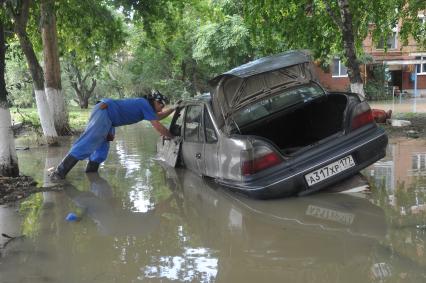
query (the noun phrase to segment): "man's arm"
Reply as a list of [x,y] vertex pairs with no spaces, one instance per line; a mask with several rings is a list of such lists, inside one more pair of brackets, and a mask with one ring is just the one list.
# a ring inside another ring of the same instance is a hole
[[161,120],[165,118],[175,111],[175,108],[171,108],[169,109],[168,109],[164,111],[157,113],[157,115],[159,119],[160,120]]
[[157,120],[152,120],[150,121],[152,125],[162,136],[166,136],[167,137],[172,138],[174,137],[165,126],[164,126]]

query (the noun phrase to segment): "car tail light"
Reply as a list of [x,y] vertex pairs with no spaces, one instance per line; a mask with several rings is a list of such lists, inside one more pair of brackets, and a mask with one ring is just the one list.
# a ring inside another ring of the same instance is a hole
[[279,154],[269,148],[265,146],[259,146],[261,147],[256,147],[252,149],[242,151],[241,156],[242,163],[241,164],[241,172],[243,176],[249,176],[266,169],[274,166],[281,163],[283,160]]
[[351,130],[354,130],[359,128],[363,126],[374,122],[374,118],[371,110],[367,103],[360,103],[362,104],[358,105],[353,114],[352,119],[351,126]]
[[373,122],[374,120],[371,110],[369,110],[360,114],[359,114],[353,118],[351,126],[351,129],[354,130],[361,127],[362,126]]

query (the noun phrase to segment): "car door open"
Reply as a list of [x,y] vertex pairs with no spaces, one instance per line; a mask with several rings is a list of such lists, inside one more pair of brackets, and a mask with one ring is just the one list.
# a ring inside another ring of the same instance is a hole
[[158,156],[166,162],[170,166],[175,167],[177,163],[180,152],[182,141],[182,135],[181,130],[183,121],[184,107],[176,109],[176,110],[171,123],[169,131],[175,136],[173,139],[165,139],[164,137],[160,136],[157,143],[157,150]]

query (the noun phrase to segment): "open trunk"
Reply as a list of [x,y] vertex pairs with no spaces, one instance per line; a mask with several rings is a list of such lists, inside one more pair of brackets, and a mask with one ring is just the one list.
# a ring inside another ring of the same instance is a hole
[[276,146],[280,148],[282,153],[288,156],[306,146],[311,145],[321,140],[343,131],[345,111],[348,100],[347,96],[340,94],[331,94],[315,99],[308,103],[304,103],[292,109],[287,109],[246,126],[240,127],[240,133],[244,135],[252,135],[264,137],[274,142]]

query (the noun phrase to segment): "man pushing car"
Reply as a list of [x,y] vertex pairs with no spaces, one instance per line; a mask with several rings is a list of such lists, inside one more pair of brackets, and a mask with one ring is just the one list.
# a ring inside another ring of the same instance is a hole
[[86,173],[91,172],[97,172],[100,164],[106,160],[108,154],[110,143],[113,139],[115,134],[115,127],[133,124],[143,120],[150,121],[152,125],[161,135],[173,139],[173,135],[158,121],[168,116],[174,111],[174,108],[163,111],[164,106],[169,102],[168,98],[157,91],[153,91],[151,94],[140,98],[116,99],[103,99],[96,104],[93,109],[88,123],[84,132],[73,145],[66,156],[51,174],[51,179],[54,180],[64,179],[67,174],[75,165],[80,160],[88,159]]

